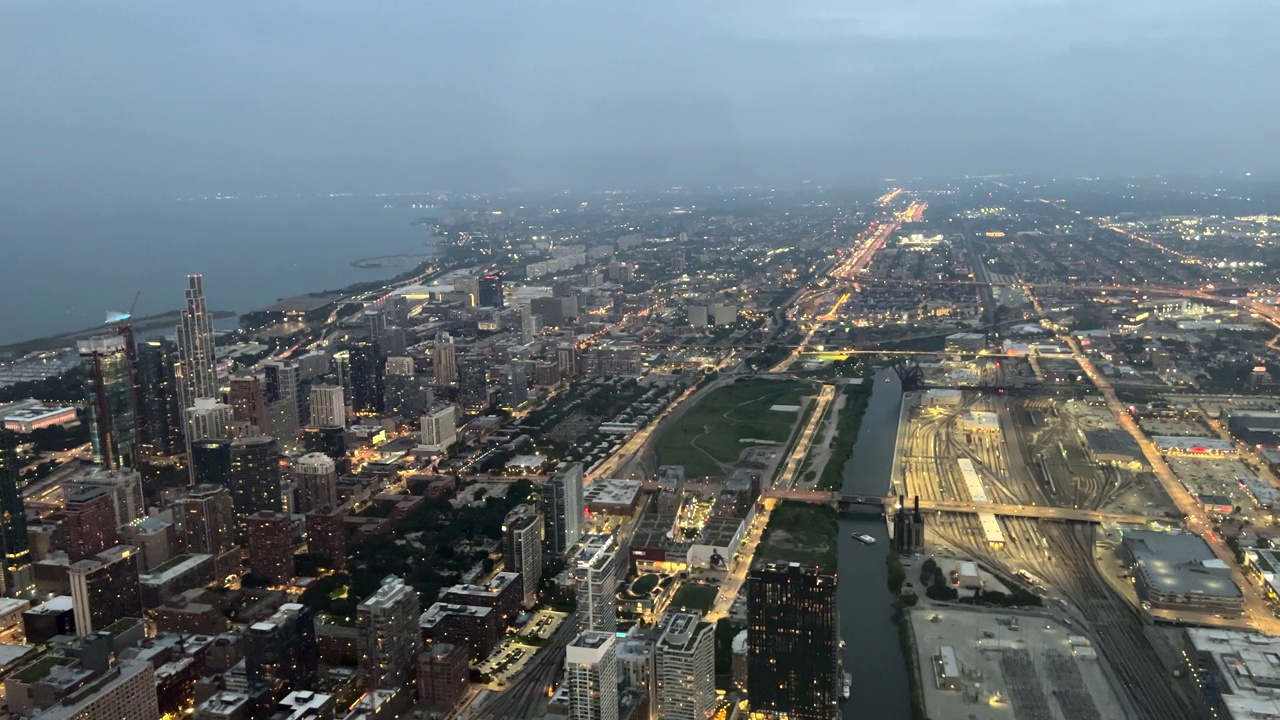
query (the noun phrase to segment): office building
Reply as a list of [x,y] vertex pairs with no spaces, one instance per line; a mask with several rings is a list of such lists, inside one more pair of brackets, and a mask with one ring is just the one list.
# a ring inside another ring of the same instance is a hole
[[160,516],[151,516],[135,520],[123,526],[121,532],[125,544],[139,548],[139,567],[141,572],[147,573],[162,565],[180,553],[181,547],[180,537],[176,525],[165,521]]
[[264,432],[267,426],[266,409],[266,395],[262,377],[256,374],[234,376],[230,378],[228,396],[234,419],[247,423],[257,428]]
[[504,303],[502,276],[495,274],[487,274],[480,277],[478,283],[478,305],[493,308],[504,308]]
[[433,350],[434,379],[435,385],[450,385],[456,383],[458,379],[457,348],[452,339],[447,333],[441,333],[437,338]]
[[236,439],[230,446],[230,487],[236,516],[242,518],[261,511],[278,512],[283,509],[279,452],[275,438],[269,436]]
[[213,484],[229,486],[231,481],[231,440],[196,440],[189,443],[188,460],[191,479],[193,485]]
[[574,463],[560,469],[544,486],[542,496],[542,509],[545,526],[546,553],[556,557],[562,557],[576,545],[583,533],[583,466],[579,463]]
[[294,463],[292,475],[295,486],[295,501],[294,512],[305,513],[317,508],[338,506],[336,465],[332,459],[323,453],[313,452],[299,457]]
[[233,438],[233,424],[235,419],[235,410],[230,406],[222,403],[213,398],[197,398],[193,404],[184,410],[186,422],[185,427],[186,436],[189,443],[205,440],[229,440]]
[[345,398],[342,386],[326,385],[314,385],[310,391],[310,424],[314,426],[324,426],[345,427],[346,423]]
[[103,488],[96,487],[78,490],[66,498],[63,513],[68,555],[73,562],[91,557],[119,544],[120,538],[111,494]]
[[346,452],[345,426],[309,426],[303,430],[303,447],[308,452],[320,452],[334,459],[341,471]]
[[538,587],[541,579],[541,564],[543,549],[543,521],[541,512],[534,505],[525,504],[514,507],[507,515],[502,526],[504,567],[506,571],[519,573],[522,590],[522,603],[525,608],[531,608],[536,604]]
[[356,622],[359,665],[364,675],[369,689],[393,690],[401,687],[411,680],[422,645],[418,622],[422,609],[416,590],[398,577],[388,576],[377,591],[358,605]]
[[23,612],[23,631],[28,643],[40,645],[59,635],[75,635],[76,631],[72,597],[61,595],[52,598],[42,604]]
[[596,630],[613,633],[617,627],[618,547],[613,535],[591,534],[585,536],[570,556],[569,567],[574,576],[581,628],[587,630]]
[[422,416],[421,421],[421,445],[429,451],[444,452],[457,441],[455,410],[454,405],[444,405]]
[[466,646],[440,642],[429,644],[426,650],[420,654],[418,660],[417,687],[419,703],[427,712],[447,716],[457,708],[465,695],[469,686],[468,652]]
[[263,511],[252,514],[246,522],[249,554],[248,564],[250,572],[274,586],[288,585],[295,577],[295,542],[294,523],[291,516],[285,513]]
[[617,664],[615,652],[616,637],[613,632],[587,630],[575,637],[566,648],[564,683],[568,685],[569,701],[569,720],[619,720],[619,711],[617,684]]
[[184,449],[182,408],[179,403],[176,369],[178,358],[176,345],[166,340],[145,341],[137,346],[137,376],[139,396],[138,419],[138,445],[141,454],[156,457],[170,457],[181,453]]
[[185,535],[189,551],[220,556],[235,547],[236,524],[231,492],[226,486],[212,484],[200,484],[189,489],[186,497],[179,501],[175,513],[181,515],[180,521]]
[[180,407],[185,408],[193,407],[197,398],[214,398],[218,390],[212,317],[206,308],[201,275],[189,275],[185,297],[186,305],[180,316],[180,323],[177,329],[179,362],[177,372]]
[[143,660],[123,660],[100,675],[88,678],[58,703],[32,716],[32,720],[159,720],[161,716],[158,699],[156,674],[151,663]]
[[368,340],[356,341],[349,352],[350,372],[351,377],[350,388],[351,405],[355,414],[368,417],[375,417],[383,411],[384,389],[383,365],[379,347],[376,341]]
[[319,653],[316,637],[314,615],[311,608],[295,603],[285,603],[269,619],[251,624],[243,635],[245,670],[249,682],[265,688],[273,702],[283,698],[290,690],[314,688],[316,682]]
[[3,582],[0,591],[6,594],[24,590],[33,584],[30,567],[31,561],[24,502],[17,486],[20,475],[16,433],[0,427],[0,552],[4,559]]
[[136,547],[118,545],[88,558],[72,563],[69,569],[69,581],[77,634],[83,636],[104,628],[122,618],[143,618],[143,607],[141,601]]
[[136,449],[136,393],[134,368],[126,338],[120,335],[103,335],[78,342],[79,355],[86,372],[85,392],[90,421],[90,436],[94,463],[109,470],[134,466]]
[[703,621],[700,614],[695,612],[670,612],[661,622],[661,632],[655,649],[655,716],[668,720],[709,720],[714,714],[716,707],[714,627],[712,623]]
[[748,683],[752,713],[766,717],[802,720],[830,720],[838,716],[836,705],[840,688],[836,599],[837,577],[797,564],[761,563],[750,572],[747,581],[748,646]]
[[489,380],[487,359],[481,354],[469,354],[459,359],[458,370],[459,399],[462,405],[469,410],[480,411],[488,408],[490,403],[489,392]]
[[263,431],[276,437],[280,442],[291,446],[297,438],[301,425],[301,379],[298,365],[291,361],[268,361],[263,364],[264,387],[266,404],[267,421]]
[[340,509],[329,506],[321,506],[306,513],[305,520],[306,539],[310,553],[324,557],[330,568],[340,571],[346,568],[346,542],[344,517]]

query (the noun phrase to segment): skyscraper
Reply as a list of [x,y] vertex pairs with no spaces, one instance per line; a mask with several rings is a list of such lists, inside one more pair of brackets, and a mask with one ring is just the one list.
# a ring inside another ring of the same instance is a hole
[[231,440],[233,435],[232,427],[235,416],[233,408],[210,397],[196,398],[195,403],[184,410],[186,422],[185,433],[189,443],[205,440]]
[[233,442],[230,447],[231,470],[230,475],[233,504],[237,517],[242,519],[252,514],[264,511],[279,512],[283,508],[281,486],[280,462],[277,442],[270,435],[250,438],[242,438]]
[[312,452],[299,457],[294,463],[292,474],[296,489],[295,512],[306,513],[321,507],[338,507],[336,465],[332,459],[322,453]]
[[179,402],[176,376],[177,346],[166,340],[151,340],[137,345],[137,360],[139,399],[138,426],[138,442],[141,453],[145,455],[164,457],[176,455],[183,451],[183,414]]
[[117,545],[91,557],[72,563],[69,569],[69,579],[77,634],[83,636],[108,626],[121,618],[144,618],[140,591],[137,549],[131,546]]
[[231,440],[198,440],[190,442],[188,462],[190,466],[191,484],[196,485],[212,484],[229,487],[231,480]]
[[485,307],[504,308],[503,286],[501,276],[497,274],[486,274],[479,279],[478,286],[478,305]]
[[619,714],[617,687],[617,662],[615,650],[616,638],[613,632],[587,630],[575,637],[566,648],[564,683],[568,683],[570,704],[568,716],[570,720],[618,720]]
[[748,685],[752,713],[771,718],[787,718],[791,720],[830,720],[837,717],[837,700],[839,696],[838,628],[836,602],[837,577],[797,564],[760,563],[748,576]]
[[423,610],[416,590],[398,577],[389,576],[383,579],[380,589],[357,606],[357,643],[360,669],[365,675],[368,688],[390,690],[401,688],[413,677],[417,658],[422,648],[422,640],[417,620]]
[[526,402],[528,398],[528,375],[525,363],[521,361],[513,361],[501,369],[503,400],[504,405],[511,408],[517,408]]
[[435,385],[450,385],[456,383],[458,379],[457,358],[457,347],[450,336],[446,333],[441,333],[436,339],[433,350],[434,379]]
[[323,427],[345,427],[346,423],[345,402],[342,386],[324,385],[314,385],[310,391],[311,425]]
[[542,572],[541,568],[543,536],[543,521],[541,512],[534,505],[522,504],[512,509],[507,515],[502,526],[503,536],[503,558],[506,571],[519,573],[521,577],[523,604],[527,609],[536,605],[536,598]]
[[344,516],[340,509],[333,507],[319,507],[308,512],[305,517],[305,531],[309,552],[324,557],[332,569],[340,571],[346,568],[346,544]]
[[459,360],[458,371],[459,399],[464,407],[471,410],[483,410],[489,406],[489,383],[487,358],[479,354],[469,354]]
[[375,341],[362,340],[355,343],[349,353],[351,380],[351,395],[352,409],[357,415],[376,416],[383,411],[384,387],[383,365],[378,345]]
[[583,506],[583,466],[579,463],[573,463],[559,469],[557,473],[549,479],[543,490],[542,507],[545,525],[545,544],[548,555],[562,557],[571,550],[582,536]]
[[707,720],[713,716],[716,708],[714,626],[709,622],[703,621],[699,613],[677,611],[668,613],[661,623],[661,633],[654,652],[656,690],[655,714],[664,720]]
[[201,275],[188,275],[188,287],[185,293],[186,308],[181,312],[180,323],[177,329],[179,358],[178,374],[180,407],[187,408],[192,406],[197,398],[211,398],[216,396],[217,390],[216,359],[211,316],[206,308]]
[[0,426],[0,551],[4,558],[3,584],[0,591],[5,594],[26,589],[32,582],[24,504],[17,486],[20,469],[16,450],[17,438],[13,432]]
[[103,335],[78,342],[78,348],[81,360],[87,372],[86,385],[86,401],[89,407],[90,431],[94,462],[109,470],[135,466],[136,438],[136,401],[133,365],[125,337],[120,335]]
[[585,536],[570,556],[569,566],[575,580],[577,604],[580,614],[580,627],[586,630],[595,630],[613,633],[617,627],[618,547],[612,535],[590,534]]
[[272,585],[285,585],[291,582],[296,573],[295,560],[294,524],[290,515],[278,512],[263,511],[251,515],[247,520],[249,558],[248,567],[253,574],[268,581]]

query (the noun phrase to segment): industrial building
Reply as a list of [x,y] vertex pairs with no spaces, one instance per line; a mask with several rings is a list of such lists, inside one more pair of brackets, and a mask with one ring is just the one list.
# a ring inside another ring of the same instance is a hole
[[1243,594],[1231,577],[1230,568],[1215,556],[1210,548],[1199,536],[1188,533],[1163,533],[1151,531],[1131,531],[1126,533],[1120,548],[1121,557],[1134,569],[1135,587],[1140,598],[1154,608],[1233,614],[1239,614],[1243,607]]

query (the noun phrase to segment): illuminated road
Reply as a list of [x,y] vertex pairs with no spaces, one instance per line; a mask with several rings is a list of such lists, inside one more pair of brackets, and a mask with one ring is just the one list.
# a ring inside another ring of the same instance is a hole
[[[940,500],[920,499],[920,510],[966,514],[992,513],[998,516],[1099,523],[1146,524],[1151,518],[1143,515],[1037,505],[1019,505],[995,503],[976,503],[960,500]],[[777,488],[764,491],[761,496],[776,500],[789,500],[821,504],[836,504],[839,493]],[[890,506],[897,498],[885,498],[885,505]]]

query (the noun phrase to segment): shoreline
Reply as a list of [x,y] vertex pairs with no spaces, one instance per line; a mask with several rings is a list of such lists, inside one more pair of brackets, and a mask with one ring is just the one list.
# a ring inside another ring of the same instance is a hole
[[[10,356],[21,357],[33,352],[56,350],[74,346],[76,341],[88,338],[101,333],[109,323],[58,334],[34,338],[14,343],[0,345],[0,356]],[[160,313],[132,319],[135,335],[142,335],[171,325],[176,326],[179,321],[181,311],[176,309]],[[224,320],[237,317],[239,313],[223,310],[208,311],[213,320]]]

